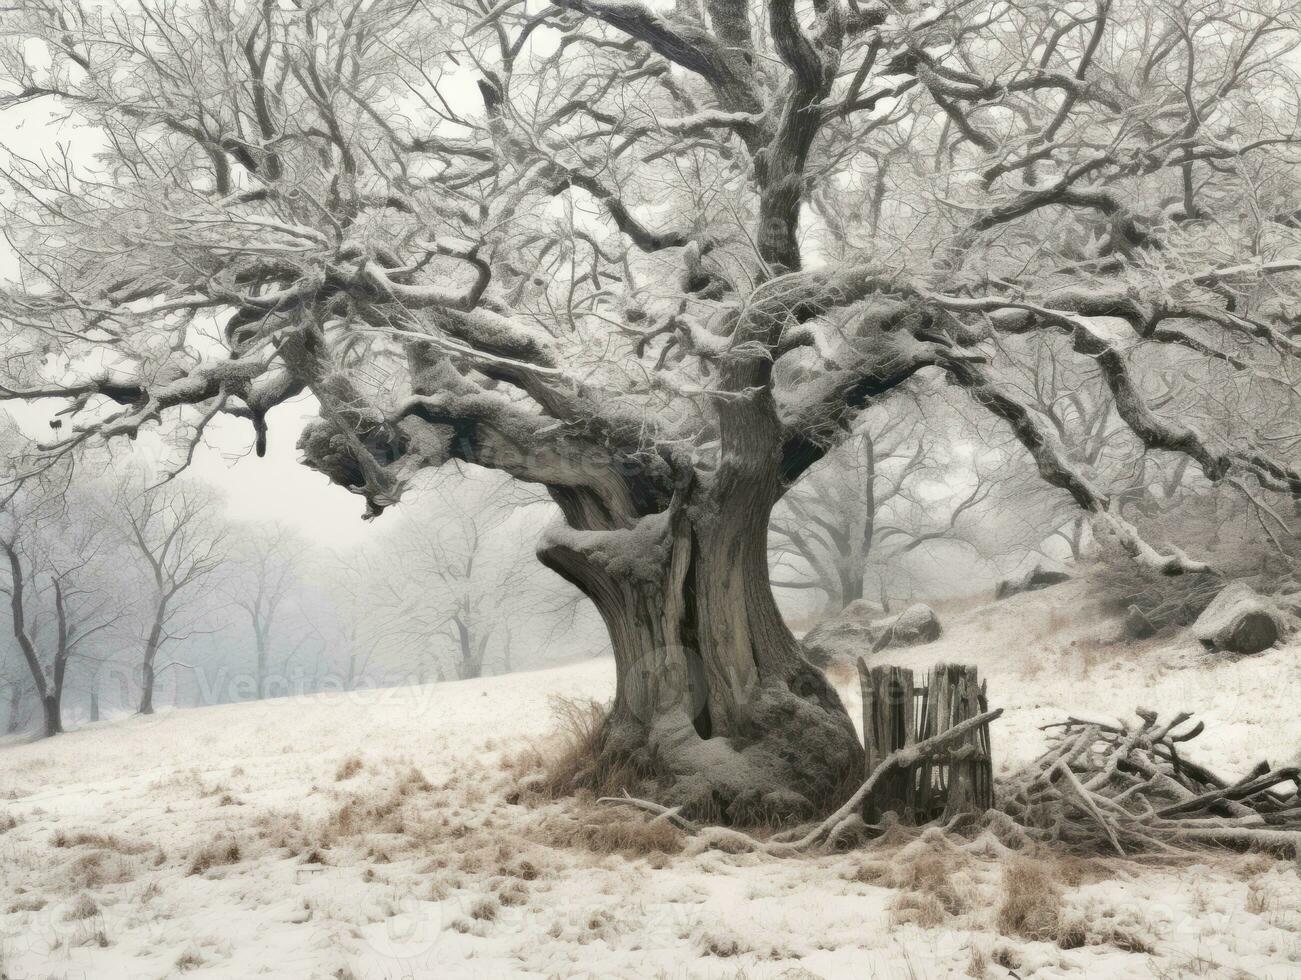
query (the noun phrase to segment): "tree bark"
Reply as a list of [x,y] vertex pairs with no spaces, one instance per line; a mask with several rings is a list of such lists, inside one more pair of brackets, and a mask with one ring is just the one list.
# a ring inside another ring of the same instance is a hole
[[268,679],[269,653],[267,640],[261,628],[255,627],[257,660],[256,658],[256,666],[257,699],[265,699],[268,695]]
[[6,723],[6,734],[15,734],[22,725],[22,689],[16,681],[11,685],[8,715]]
[[770,509],[782,491],[771,408],[737,407],[748,416],[723,427],[736,438],[717,471],[707,475],[683,475],[667,509],[642,515],[613,513],[572,492],[555,494],[570,526],[552,530],[539,549],[540,559],[591,597],[609,629],[616,663],[616,695],[592,772],[612,766],[635,772],[651,786],[640,791],[698,816],[736,823],[803,818],[829,809],[861,780],[862,748],[843,704],[822,673],[807,662],[776,608],[768,577],[767,530]]
[[156,678],[156,658],[160,645],[162,626],[162,609],[159,609],[146,642],[142,666],[142,691],[138,712],[146,716],[154,712],[153,700]]
[[63,727],[61,717],[61,698],[54,694],[47,694],[42,702],[43,710],[43,734],[47,737],[62,733]]

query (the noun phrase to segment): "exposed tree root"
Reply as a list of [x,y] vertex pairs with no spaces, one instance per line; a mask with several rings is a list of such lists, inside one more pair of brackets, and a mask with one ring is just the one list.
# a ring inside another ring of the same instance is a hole
[[629,796],[600,798],[600,802],[634,806],[654,815],[657,820],[668,820],[695,836],[700,844],[733,851],[750,850],[777,856],[792,856],[821,850],[862,823],[860,812],[864,800],[883,776],[896,768],[911,766],[922,760],[937,755],[968,732],[988,723],[1001,715],[1003,709],[996,709],[972,717],[932,737],[895,751],[879,764],[854,794],[836,811],[819,823],[785,832],[764,841],[740,831],[718,826],[701,827],[682,817],[678,808],[668,808],[654,802]]

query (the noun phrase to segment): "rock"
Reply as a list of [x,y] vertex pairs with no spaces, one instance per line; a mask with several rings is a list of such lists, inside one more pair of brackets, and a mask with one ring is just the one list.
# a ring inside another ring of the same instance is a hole
[[1128,608],[1124,620],[1123,627],[1125,635],[1134,639],[1145,639],[1154,635],[1158,632],[1158,627],[1154,625],[1141,608],[1135,604],[1131,604]]
[[854,658],[870,653],[881,632],[871,624],[840,621],[833,619],[822,622],[806,634],[802,641],[807,659],[817,667],[825,668],[835,662],[853,662]]
[[937,616],[930,607],[920,603],[910,606],[897,615],[879,618],[867,623],[846,618],[846,613],[857,604],[853,603],[840,614],[819,624],[807,633],[802,641],[807,659],[821,669],[838,662],[851,663],[857,658],[888,647],[912,646],[931,642],[941,636],[942,628]]
[[1043,564],[1037,564],[1020,577],[1001,580],[996,586],[995,595],[996,600],[1025,592],[1035,591],[1070,580],[1073,576],[1070,572],[1063,569],[1050,567]]
[[942,629],[939,619],[930,607],[920,602],[908,607],[891,621],[879,621],[876,625],[881,626],[880,635],[872,649],[879,650],[891,647],[901,647],[919,645],[932,642],[940,637]]
[[1126,609],[1124,621],[1124,635],[1132,639],[1144,639],[1156,635],[1169,633],[1192,624],[1224,587],[1224,579],[1213,573],[1207,572],[1170,577],[1162,576],[1133,583],[1121,600]]
[[841,610],[833,619],[839,622],[849,622],[868,623],[883,617],[886,613],[885,609],[878,603],[869,599],[861,598],[852,601]]
[[1283,615],[1273,601],[1259,594],[1244,582],[1238,581],[1225,586],[1200,615],[1192,627],[1193,635],[1209,649],[1242,654],[1258,653],[1270,647],[1280,639],[1286,628],[1286,622]]

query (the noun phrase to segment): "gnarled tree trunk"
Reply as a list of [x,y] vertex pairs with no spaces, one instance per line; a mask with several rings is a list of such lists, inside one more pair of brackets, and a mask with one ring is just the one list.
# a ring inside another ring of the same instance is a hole
[[821,672],[808,663],[777,610],[768,578],[767,531],[769,512],[782,491],[778,476],[778,449],[771,411],[752,412],[733,430],[742,436],[714,473],[676,473],[670,504],[659,511],[610,513],[610,499],[572,490],[553,491],[569,526],[552,530],[538,551],[542,560],[589,596],[608,625],[616,662],[617,694],[602,736],[602,763],[626,764],[645,777],[657,799],[698,814],[738,822],[806,816],[826,808],[846,786],[858,783],[862,750],[843,703]]

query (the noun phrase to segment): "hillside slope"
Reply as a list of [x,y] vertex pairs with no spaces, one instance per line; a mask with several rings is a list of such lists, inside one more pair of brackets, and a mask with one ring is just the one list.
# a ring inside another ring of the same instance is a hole
[[[617,810],[574,801],[521,802],[517,786],[529,773],[526,755],[552,728],[551,696],[608,698],[613,686],[612,664],[604,658],[554,670],[465,682],[187,710],[99,725],[49,741],[0,747],[0,974],[12,977],[391,977],[944,977],[969,975],[1037,977],[1301,977],[1301,885],[1296,864],[1257,856],[1210,856],[1198,866],[1160,867],[1075,861],[1043,866],[1061,885],[1059,916],[1079,923],[1077,948],[1000,933],[999,906],[1006,898],[1003,863],[930,838],[797,862],[684,850],[678,834]],[[1228,776],[1267,756],[1275,763],[1295,759],[1301,736],[1294,700],[1301,685],[1301,645],[1234,662],[1208,657],[1189,643],[1117,647],[1099,642],[1105,629],[1074,584],[950,615],[945,638],[932,646],[890,653],[889,661],[919,668],[944,659],[978,663],[996,704],[1009,709],[993,735],[1001,769],[1031,757],[1043,742],[1037,725],[1071,712],[1112,717],[1135,706],[1196,711],[1209,728],[1190,751]],[[844,693],[858,713],[854,683]]]

